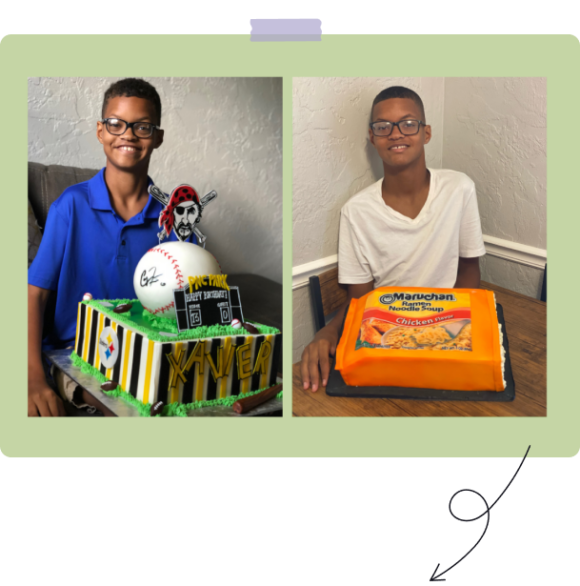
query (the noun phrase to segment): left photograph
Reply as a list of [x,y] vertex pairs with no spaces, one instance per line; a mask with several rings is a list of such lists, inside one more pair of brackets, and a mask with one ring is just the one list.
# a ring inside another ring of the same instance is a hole
[[278,416],[282,415],[282,78],[73,78],[30,78],[28,90],[28,415],[32,417],[171,416]]

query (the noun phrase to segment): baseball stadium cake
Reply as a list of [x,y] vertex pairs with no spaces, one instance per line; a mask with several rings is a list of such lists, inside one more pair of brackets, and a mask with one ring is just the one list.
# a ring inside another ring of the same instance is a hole
[[[138,263],[132,280],[137,299],[94,300],[88,292],[78,306],[75,346],[71,358],[75,365],[104,384],[100,388],[108,394],[122,398],[136,406],[141,415],[185,415],[190,410],[206,406],[233,404],[238,397],[251,395],[275,385],[281,354],[281,334],[278,329],[244,320],[240,294],[237,287],[230,286],[217,261],[205,248],[206,238],[197,227],[203,207],[218,195],[213,191],[201,200],[191,186],[180,185],[169,197],[153,185],[149,189],[150,194],[165,205],[159,220],[161,241],[174,229],[179,241],[160,244],[150,249]],[[186,242],[193,232],[203,246]],[[269,389],[268,395],[277,389]]]
[[348,386],[379,386],[471,391],[501,391],[505,390],[504,371],[505,356],[501,326],[498,321],[494,294],[490,291],[475,289],[384,288],[376,289],[362,297],[351,301],[346,317],[342,336],[336,351],[336,366]]
[[[106,301],[90,300],[79,303],[76,339],[73,360],[78,366],[89,365],[92,369],[85,369],[101,381],[113,381],[118,393],[129,395],[145,405],[159,402],[187,404],[209,402],[236,396],[272,386],[276,383],[281,346],[281,335],[278,329],[252,323],[257,332],[252,334],[243,327],[236,329],[230,325],[203,326],[179,333],[174,320],[156,317],[146,310],[138,300],[114,300]],[[115,313],[119,306],[124,312]]]

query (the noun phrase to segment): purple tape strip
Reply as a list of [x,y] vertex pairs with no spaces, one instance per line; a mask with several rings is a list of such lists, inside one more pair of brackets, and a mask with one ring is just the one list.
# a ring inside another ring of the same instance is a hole
[[321,20],[317,19],[251,19],[251,41],[258,42],[303,41],[321,41]]

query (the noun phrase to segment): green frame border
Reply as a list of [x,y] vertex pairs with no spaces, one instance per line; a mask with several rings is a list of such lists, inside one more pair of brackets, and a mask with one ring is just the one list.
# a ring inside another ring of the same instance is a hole
[[[580,431],[578,417],[580,398],[575,372],[579,345],[574,336],[574,292],[580,288],[571,244],[580,212],[576,171],[580,157],[580,148],[573,129],[580,95],[580,45],[574,36],[323,36],[320,42],[253,43],[248,35],[232,36],[7,36],[0,43],[2,82],[3,137],[0,148],[6,202],[19,201],[16,223],[6,214],[4,239],[19,242],[14,257],[4,252],[2,306],[11,308],[6,317],[2,357],[4,380],[3,403],[0,412],[0,449],[8,456],[518,456],[531,443],[533,456],[572,456],[578,452]],[[28,77],[132,76],[283,76],[284,216],[284,371],[289,385],[291,375],[292,273],[292,76],[481,76],[546,77],[548,86],[548,229],[550,260],[550,304],[548,314],[548,415],[538,418],[291,418],[291,392],[284,393],[284,418],[224,419],[39,419],[26,417],[26,329],[22,324],[26,309],[26,203],[23,196],[27,185],[27,81]],[[129,69],[118,53],[139,55],[138,65]],[[23,296],[6,288],[6,275],[13,275]]]

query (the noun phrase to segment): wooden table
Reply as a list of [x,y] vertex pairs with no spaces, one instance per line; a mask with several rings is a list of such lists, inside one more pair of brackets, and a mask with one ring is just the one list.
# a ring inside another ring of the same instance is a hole
[[509,345],[511,362],[515,384],[516,396],[514,402],[448,401],[430,401],[399,399],[364,399],[333,397],[328,396],[323,387],[314,393],[310,390],[305,391],[302,386],[299,363],[293,365],[293,416],[508,416],[546,416],[546,303],[482,281],[482,287],[496,292],[496,301],[503,306]]

